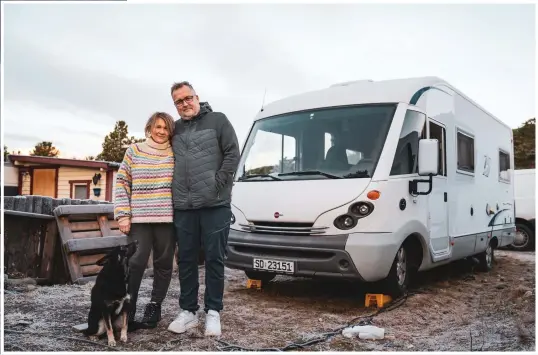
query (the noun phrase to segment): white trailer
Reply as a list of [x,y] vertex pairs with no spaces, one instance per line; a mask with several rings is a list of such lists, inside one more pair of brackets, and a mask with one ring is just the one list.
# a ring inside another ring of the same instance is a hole
[[492,266],[495,248],[512,244],[515,235],[514,192],[511,170],[513,163],[512,129],[446,82],[436,76],[376,82],[369,80],[337,84],[325,89],[285,98],[263,107],[255,119],[243,148],[232,196],[232,218],[225,263],[228,267],[245,270],[247,277],[269,281],[279,274],[312,277],[341,277],[369,282],[382,281],[389,293],[398,295],[405,291],[410,279],[415,273],[470,256],[477,256],[482,269],[489,270]]
[[515,199],[516,234],[514,242],[511,246],[513,249],[520,250],[529,250],[535,248],[535,186],[536,182],[535,177],[535,169],[521,169],[514,171]]

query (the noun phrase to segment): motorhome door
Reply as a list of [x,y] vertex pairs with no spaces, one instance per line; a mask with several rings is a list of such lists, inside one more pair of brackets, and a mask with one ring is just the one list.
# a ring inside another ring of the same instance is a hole
[[437,176],[433,177],[433,183],[432,192],[428,196],[429,226],[431,247],[434,254],[433,258],[435,262],[447,258],[450,254],[450,245],[448,229],[449,224],[448,205],[448,188],[446,168],[446,127],[442,124],[429,118],[429,137],[439,141],[439,171]]

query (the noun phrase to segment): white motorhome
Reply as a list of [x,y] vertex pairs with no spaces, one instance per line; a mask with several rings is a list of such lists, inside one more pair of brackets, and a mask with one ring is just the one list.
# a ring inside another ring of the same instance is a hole
[[268,104],[257,115],[244,146],[234,184],[232,200],[232,218],[225,263],[228,267],[244,270],[249,278],[271,281],[277,274],[312,277],[341,277],[369,282],[382,281],[389,293],[398,295],[404,292],[412,275],[461,258],[477,256],[483,269],[488,271],[492,266],[495,248],[511,244],[515,236],[514,193],[511,169],[513,162],[512,129],[446,82],[436,76],[376,82],[369,80],[337,84],[325,89],[293,96]]
[[536,182],[535,177],[535,169],[522,169],[514,171],[515,199],[516,236],[514,242],[511,246],[513,249],[520,250],[528,250],[534,248],[535,244],[535,186]]

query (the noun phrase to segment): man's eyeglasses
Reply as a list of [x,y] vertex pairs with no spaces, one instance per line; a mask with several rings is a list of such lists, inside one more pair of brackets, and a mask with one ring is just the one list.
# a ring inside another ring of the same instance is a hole
[[194,96],[188,96],[183,99],[179,99],[174,102],[175,106],[179,107],[184,105],[185,103],[188,104],[192,103]]

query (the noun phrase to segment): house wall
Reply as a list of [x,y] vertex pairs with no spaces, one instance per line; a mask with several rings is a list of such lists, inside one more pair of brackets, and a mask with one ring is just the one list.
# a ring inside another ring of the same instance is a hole
[[22,176],[22,184],[21,195],[30,195],[31,189],[31,180],[30,175],[31,174],[27,173]]
[[[90,195],[88,199],[106,201],[105,197],[106,193],[105,189],[106,185],[106,171],[101,171],[98,169],[90,169],[71,167],[59,167],[58,186],[58,198],[70,198],[70,190],[71,186],[69,181],[80,180],[91,180],[96,173],[101,173],[101,178],[97,185],[94,185],[92,181],[90,184]],[[97,187],[101,187],[101,193],[99,197],[95,197],[93,189]]]
[[13,166],[13,165],[8,163],[4,163],[4,171],[3,182],[4,186],[18,186],[18,168]]
[[111,202],[113,202],[115,201],[115,187],[116,183],[117,171],[114,170],[113,172],[112,185],[112,192],[111,197],[112,195]]

